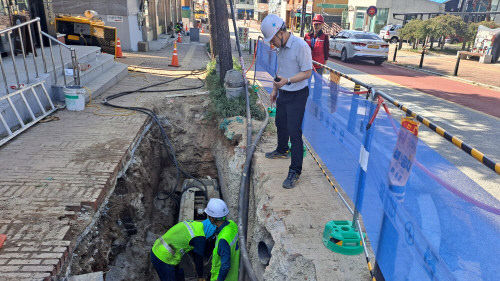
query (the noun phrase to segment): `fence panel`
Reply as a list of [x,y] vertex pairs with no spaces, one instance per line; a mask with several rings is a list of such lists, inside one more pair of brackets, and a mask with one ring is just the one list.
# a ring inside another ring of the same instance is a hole
[[[494,257],[500,250],[498,239],[500,235],[500,202],[429,146],[381,109],[368,132],[366,126],[370,118],[369,113],[373,103],[334,83],[325,80],[315,72],[309,82],[310,92],[303,124],[303,134],[348,196],[354,201],[359,196],[364,203],[359,209],[362,215],[368,238],[375,253],[375,258],[386,280],[496,280],[500,274],[500,270]],[[276,52],[259,41],[257,50],[256,77],[270,93],[273,78],[276,71]],[[365,169],[366,178],[359,195],[357,189],[363,162],[360,158],[361,145],[368,136],[372,143],[366,148],[369,154]],[[462,157],[467,157],[450,145],[450,152]]]

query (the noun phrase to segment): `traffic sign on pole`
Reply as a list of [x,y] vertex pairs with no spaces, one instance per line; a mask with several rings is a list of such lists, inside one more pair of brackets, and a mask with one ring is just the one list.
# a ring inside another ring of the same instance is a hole
[[377,13],[377,8],[374,6],[370,6],[366,11],[367,14],[371,17],[375,16]]

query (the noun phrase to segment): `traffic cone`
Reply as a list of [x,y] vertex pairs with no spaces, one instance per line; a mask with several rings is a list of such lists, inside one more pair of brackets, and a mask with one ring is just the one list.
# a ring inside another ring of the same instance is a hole
[[201,26],[201,33],[204,33],[204,27],[202,23]]
[[174,48],[172,57],[172,61],[170,65],[169,63],[169,66],[178,67],[180,66],[178,61],[177,46],[177,42],[174,42]]
[[180,31],[178,34],[177,43],[182,43],[182,37]]
[[185,31],[188,32],[188,26],[186,24],[185,29]]
[[123,57],[121,45],[121,42],[119,38],[117,38],[116,43],[115,57],[117,58],[121,58]]

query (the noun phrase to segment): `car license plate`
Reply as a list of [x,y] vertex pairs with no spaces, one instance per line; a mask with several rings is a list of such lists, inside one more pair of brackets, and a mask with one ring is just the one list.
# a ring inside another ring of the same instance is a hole
[[375,49],[379,49],[379,46],[377,45],[368,45],[367,48]]

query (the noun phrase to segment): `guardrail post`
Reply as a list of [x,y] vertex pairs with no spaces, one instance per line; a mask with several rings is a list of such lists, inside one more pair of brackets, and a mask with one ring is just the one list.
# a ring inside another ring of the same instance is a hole
[[398,47],[399,46],[395,45],[393,58],[393,62],[396,62],[397,50],[398,52]]
[[457,57],[456,64],[454,70],[454,76],[458,76],[458,71],[461,58],[461,55],[459,51],[457,53]]

